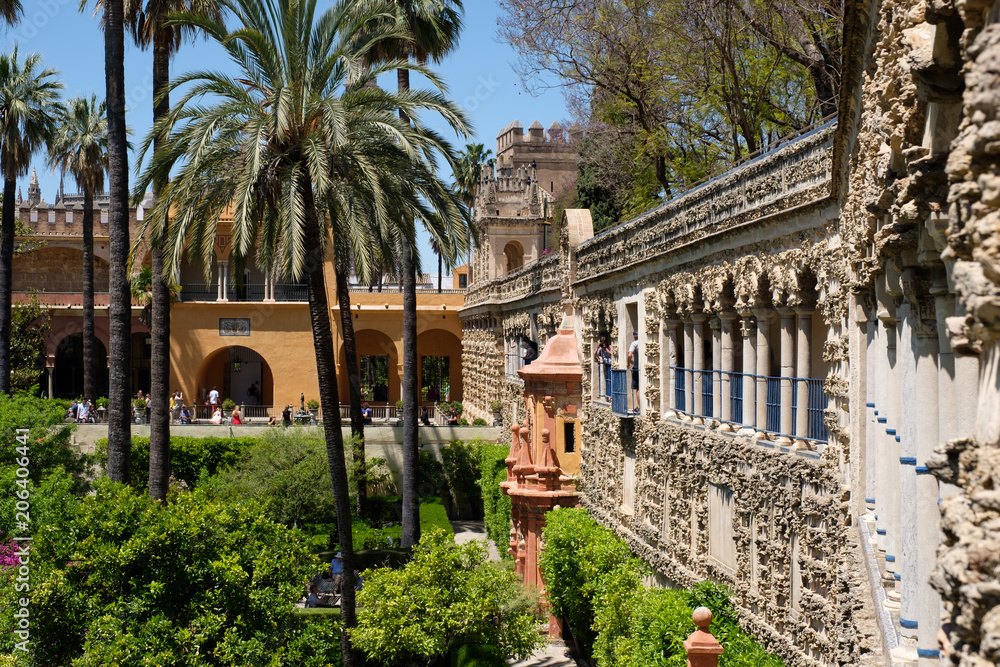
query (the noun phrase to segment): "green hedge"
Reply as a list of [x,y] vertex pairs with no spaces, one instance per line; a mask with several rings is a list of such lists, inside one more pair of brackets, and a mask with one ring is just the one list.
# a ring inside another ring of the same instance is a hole
[[630,552],[626,544],[609,530],[598,524],[582,509],[561,509],[547,514],[544,535],[546,547],[540,558],[552,613],[566,622],[579,649],[599,666],[628,665],[632,667],[686,667],[686,657],[682,643],[695,628],[690,616],[695,607],[704,606],[712,610],[714,618],[710,629],[726,650],[719,662],[720,667],[781,667],[784,663],[777,657],[769,654],[740,627],[726,588],[711,582],[703,582],[688,590],[645,589],[641,581],[648,568]]
[[509,540],[511,513],[510,497],[503,493],[500,483],[506,480],[507,471],[505,461],[510,452],[509,446],[488,444],[481,447],[480,454],[479,484],[481,489],[484,514],[484,522],[487,535],[496,545],[504,558],[509,558],[507,551]]
[[[251,446],[258,442],[256,438],[220,438],[214,437],[196,438],[171,436],[171,473],[173,477],[186,483],[189,487],[194,488],[205,475],[213,475],[222,470],[235,466]],[[149,438],[133,437],[132,442],[131,475],[131,483],[138,488],[145,488],[148,484],[149,454]],[[107,438],[96,441],[96,456],[105,468],[107,463]]]
[[454,535],[454,530],[450,522],[445,508],[440,497],[422,499],[419,510],[420,516],[420,530],[422,535],[434,528],[438,528],[444,531],[449,535]]

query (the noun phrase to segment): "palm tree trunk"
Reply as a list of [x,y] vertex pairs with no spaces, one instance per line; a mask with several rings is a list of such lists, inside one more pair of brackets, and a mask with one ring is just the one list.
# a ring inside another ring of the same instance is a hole
[[12,278],[12,271],[15,237],[15,196],[16,178],[5,178],[2,212],[2,230],[0,230],[0,394],[10,394],[11,382],[11,370]]
[[124,19],[123,0],[104,0],[104,24],[109,167],[109,246],[110,254],[109,281],[110,303],[109,312],[110,344],[108,458],[108,476],[113,482],[130,483],[131,447],[130,405],[131,317],[131,301],[128,276],[127,257],[129,249],[128,179],[128,161],[125,122],[124,71]]
[[366,480],[363,475],[365,458],[364,424],[361,409],[361,386],[356,343],[352,317],[348,275],[345,266],[346,262],[335,261],[335,274],[338,302],[341,320],[342,335],[344,343],[346,360],[346,369],[349,381],[350,416],[352,437],[356,439],[354,451],[354,463],[356,471],[356,512],[358,516],[364,516],[367,502]]
[[356,660],[347,629],[356,626],[354,579],[354,561],[351,510],[341,420],[333,343],[324,273],[324,257],[318,218],[309,178],[304,177],[305,227],[305,245],[309,249],[306,258],[308,295],[324,430],[335,503],[340,551],[343,555],[343,572],[341,610],[342,629],[341,636],[342,660],[344,667],[354,667]]
[[82,225],[83,241],[83,361],[84,387],[84,397],[96,403],[97,397],[96,338],[95,329],[94,263],[93,222],[93,192],[91,187],[84,187],[84,208]]
[[[401,534],[401,547],[408,548],[418,543],[420,538],[419,505],[419,461],[418,418],[417,337],[415,252],[403,234],[402,245],[402,266],[400,279],[403,295],[403,368],[402,389],[403,411],[403,480]],[[409,70],[401,69],[397,71],[398,90],[402,93],[409,90]],[[409,122],[408,116],[400,109],[399,116],[405,122]]]
[[[149,493],[152,498],[165,502],[169,488],[170,467],[170,433],[168,400],[170,364],[170,290],[164,278],[163,247],[151,247],[151,352]],[[169,100],[167,96],[157,98],[169,83],[169,43],[164,29],[154,32],[153,45],[153,83],[154,99],[153,120],[154,124],[169,112]],[[154,182],[153,189],[154,198],[159,196],[162,184]],[[164,137],[156,136],[154,140],[154,153],[161,145]]]

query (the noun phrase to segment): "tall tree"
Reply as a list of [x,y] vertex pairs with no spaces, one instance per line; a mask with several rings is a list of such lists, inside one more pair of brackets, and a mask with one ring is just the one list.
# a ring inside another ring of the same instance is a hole
[[[131,303],[129,269],[130,232],[129,221],[128,162],[128,146],[125,118],[124,38],[125,22],[124,0],[102,0],[95,13],[100,19],[104,34],[107,114],[108,123],[109,237],[109,348],[108,475],[113,482],[129,483],[131,464]],[[81,9],[88,3],[82,0]]]
[[11,385],[12,266],[14,253],[16,220],[15,201],[16,179],[26,174],[33,156],[50,139],[61,110],[58,92],[64,85],[56,79],[58,72],[51,68],[40,70],[41,58],[40,54],[30,54],[22,63],[17,45],[10,55],[0,55],[0,171],[4,180],[0,245],[0,392],[9,394]]
[[[149,493],[152,497],[165,502],[170,479],[170,420],[168,399],[170,370],[170,289],[171,277],[164,275],[163,248],[151,247],[152,286],[150,327],[151,331],[150,428]],[[184,38],[193,34],[190,28],[180,25],[169,25],[167,19],[170,14],[183,12],[209,17],[217,20],[221,18],[221,8],[216,0],[125,0],[125,19],[136,45],[143,49],[153,48],[153,120],[154,124],[169,111],[169,94],[167,88],[169,81],[170,59],[180,47]],[[154,198],[158,196],[164,183],[153,181],[152,186]],[[154,141],[154,152],[163,138],[158,136]]]
[[103,190],[108,162],[108,133],[106,104],[93,95],[89,98],[80,97],[70,100],[49,146],[48,160],[52,168],[71,175],[85,198],[82,224],[83,242],[83,347],[84,395],[91,400],[97,400],[97,383],[94,290],[94,249],[93,245],[94,197],[96,192]]
[[[454,175],[456,185],[469,212],[470,218],[474,220],[474,206],[477,188],[481,177],[482,165],[486,163],[493,151],[486,149],[484,144],[478,143],[476,144],[467,144],[459,156],[459,160]],[[470,241],[468,260],[468,284],[471,285],[473,278],[473,270],[472,245]]]
[[[157,178],[165,185],[144,223],[152,245],[163,244],[168,271],[177,269],[184,251],[210,258],[220,212],[232,205],[233,258],[274,268],[289,279],[306,276],[324,430],[344,566],[342,617],[344,629],[356,624],[353,572],[354,560],[350,503],[325,271],[328,246],[339,244],[337,218],[351,212],[353,200],[367,200],[384,226],[399,215],[422,216],[437,211],[452,227],[463,223],[459,204],[433,172],[436,154],[453,160],[451,147],[431,129],[398,121],[394,111],[439,113],[450,126],[463,134],[468,130],[462,114],[439,93],[427,90],[394,95],[367,85],[380,74],[395,71],[399,63],[364,68],[371,49],[382,40],[402,37],[390,21],[378,21],[385,8],[373,7],[359,14],[353,1],[341,0],[324,12],[317,12],[317,0],[222,0],[223,7],[235,17],[233,30],[210,18],[186,13],[170,21],[200,28],[227,53],[238,75],[209,71],[183,75],[170,83],[168,90],[189,86],[177,106],[155,125],[139,150],[142,158],[159,135],[168,133],[167,143],[156,151],[136,186],[136,198]],[[342,634],[342,660],[347,667],[356,664],[347,631]],[[358,41],[357,33],[374,22],[385,26]],[[440,84],[433,72],[420,68],[434,85]],[[413,243],[412,227],[400,229]]]
[[[419,401],[416,300],[416,273],[419,263],[417,251],[405,235],[398,253],[401,257],[401,283],[403,294],[403,450],[402,546],[411,547],[420,541],[419,513],[419,476],[418,405]],[[375,55],[383,61],[412,60],[422,65],[431,59],[437,62],[457,46],[462,27],[463,4],[459,0],[392,0],[391,5],[395,12],[395,19],[405,32],[403,38],[381,42]],[[404,95],[410,88],[410,69],[400,67],[397,71],[397,82],[399,93]],[[408,123],[410,119],[402,108],[399,113],[401,120]],[[413,219],[403,221],[412,227]]]

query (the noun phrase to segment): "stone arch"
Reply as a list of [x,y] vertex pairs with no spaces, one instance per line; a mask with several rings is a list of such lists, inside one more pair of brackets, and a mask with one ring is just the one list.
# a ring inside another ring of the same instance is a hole
[[[394,405],[401,395],[401,378],[399,372],[399,358],[396,343],[384,332],[374,329],[357,329],[355,333],[356,348],[363,389],[368,388],[369,392],[365,394],[374,403]],[[339,348],[338,359],[339,365],[338,386],[341,403],[346,405],[350,402],[349,385],[350,380],[347,374],[346,353],[343,343]],[[386,357],[386,398],[382,400],[382,388],[377,391],[380,372],[377,367],[381,362],[373,360],[367,364],[367,370],[363,365],[363,357]]]
[[261,354],[251,348],[239,345],[221,346],[206,355],[200,366],[196,376],[196,396],[185,397],[185,401],[191,401],[204,410],[203,404],[208,393],[213,387],[217,387],[220,394],[220,401],[230,397],[235,403],[242,405],[253,405],[247,390],[257,381],[261,391],[260,406],[274,406],[274,381],[271,366]]
[[[76,398],[83,397],[84,386],[83,369],[83,332],[66,333],[58,341],[50,341],[53,379],[53,398]],[[100,397],[108,395],[108,360],[107,347],[101,339],[95,336],[97,387],[98,396],[87,396],[93,403]]]
[[[418,386],[424,388],[432,380],[429,376],[432,371],[428,371],[428,377],[425,377],[425,367],[424,357],[448,357],[448,379],[450,383],[449,401],[461,401],[463,394],[462,365],[462,343],[456,335],[446,330],[438,329],[430,329],[419,334],[417,338],[418,362]],[[438,400],[446,400],[443,392]]]
[[522,268],[524,264],[524,249],[522,244],[516,240],[511,240],[504,246],[505,268],[505,274],[509,274]]

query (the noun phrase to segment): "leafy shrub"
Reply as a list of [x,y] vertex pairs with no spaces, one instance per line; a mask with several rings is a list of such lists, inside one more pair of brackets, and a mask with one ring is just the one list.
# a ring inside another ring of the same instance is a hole
[[359,595],[358,627],[349,630],[354,645],[366,653],[371,663],[385,666],[440,663],[448,665],[452,654],[465,644],[491,645],[505,655],[526,659],[540,642],[534,615],[522,602],[519,578],[512,572],[489,563],[484,543],[478,542],[456,545],[451,534],[431,530],[424,535],[406,566],[399,569],[384,569],[366,572],[366,583]]
[[[295,533],[269,520],[258,505],[239,503],[219,504],[200,492],[174,494],[169,505],[162,505],[136,489],[101,480],[96,486],[96,494],[76,501],[70,516],[42,527],[35,537],[32,554],[32,641],[35,663],[49,667],[158,664],[198,666],[268,664],[327,665],[339,649],[338,633],[330,627],[294,619],[292,602],[302,594],[302,582],[321,565],[295,539]],[[0,652],[10,651],[14,640],[11,614],[0,616]],[[13,609],[16,592],[10,582],[0,579],[0,608]]]
[[478,417],[473,420],[472,425],[475,426],[487,426],[488,422],[484,419],[480,417]]
[[364,550],[383,549],[391,546],[387,538],[392,538],[392,545],[398,546],[401,538],[401,526],[396,524],[380,527],[374,527],[363,519],[355,517],[352,522],[353,545],[355,550]]
[[544,532],[546,547],[540,558],[552,612],[567,621],[578,649],[593,657],[599,667],[626,665],[638,667],[685,667],[687,660],[682,642],[696,629],[690,615],[697,606],[707,606],[713,613],[712,632],[725,648],[719,667],[783,667],[781,659],[769,654],[740,628],[726,588],[711,582],[702,582],[690,590],[645,590],[640,580],[647,569],[611,531],[599,525],[582,509],[561,509],[547,514]]
[[223,402],[221,407],[224,411],[228,412],[233,410],[236,405],[234,401],[230,398],[226,398]]
[[447,490],[448,482],[442,462],[430,450],[420,450],[418,461],[419,497],[424,498],[438,496]]
[[[489,444],[481,438],[475,438],[467,442],[455,440],[441,449],[441,457],[447,484],[447,489],[451,496],[454,506],[467,508],[470,516],[477,519],[483,516],[482,490],[479,485],[481,452],[484,446]],[[467,513],[462,511],[463,516]]]
[[25,390],[12,395],[0,395],[0,468],[13,467],[22,456],[17,450],[20,445],[16,438],[18,429],[28,429],[28,478],[36,484],[60,467],[74,478],[74,492],[81,493],[87,489],[86,478],[92,459],[79,453],[71,444],[71,433],[75,426],[64,422],[69,405],[66,401],[42,399]]
[[458,426],[470,426],[469,422],[465,417],[461,417],[458,421]]
[[493,412],[502,412],[504,405],[503,401],[495,400],[490,403],[490,410]]
[[464,407],[462,403],[458,401],[455,401],[450,404],[450,406],[458,415],[462,415],[464,411]]
[[319,409],[320,405],[319,401],[315,399],[310,399],[307,403],[307,407],[311,412],[315,412]]
[[[171,436],[171,473],[173,477],[186,483],[189,487],[194,488],[201,480],[233,467],[243,459],[247,451],[259,441],[255,438],[218,438],[214,437],[198,438]],[[149,458],[149,438],[132,437],[131,484],[144,489],[148,484]],[[96,457],[106,468],[107,458],[107,439],[99,439],[96,444]]]
[[500,483],[506,480],[507,471],[505,460],[511,451],[507,445],[484,444],[479,449],[479,483],[483,503],[485,528],[488,536],[497,546],[504,558],[508,558],[507,549],[511,516],[511,502],[509,496],[503,493]]
[[483,645],[465,645],[452,653],[451,667],[505,667],[509,664],[503,652],[496,647]]

